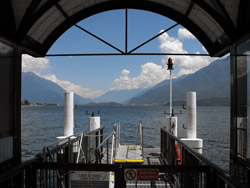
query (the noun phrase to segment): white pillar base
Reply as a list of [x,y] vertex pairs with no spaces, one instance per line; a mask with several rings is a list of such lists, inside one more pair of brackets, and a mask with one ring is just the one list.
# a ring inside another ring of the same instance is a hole
[[197,152],[201,154],[202,154],[203,144],[203,139],[195,138],[197,139],[192,139],[182,138],[181,141],[182,141],[188,146],[193,149]]
[[164,127],[165,129],[166,130],[177,137],[177,117],[173,117],[167,116],[166,119],[166,126]]
[[98,116],[94,116],[96,117],[89,117],[88,119],[88,123],[89,127],[88,128],[89,132],[93,131],[100,128],[100,117]]
[[[61,145],[67,142],[69,140],[64,138],[67,138],[69,136],[60,136],[55,138],[60,141],[59,143],[58,145]],[[75,143],[73,143],[73,153],[77,153],[78,151],[78,147],[79,143],[77,142]],[[70,138],[71,140],[77,138],[75,136],[71,136]],[[63,154],[63,150],[61,150],[61,154]],[[63,140],[61,141],[59,140]]]

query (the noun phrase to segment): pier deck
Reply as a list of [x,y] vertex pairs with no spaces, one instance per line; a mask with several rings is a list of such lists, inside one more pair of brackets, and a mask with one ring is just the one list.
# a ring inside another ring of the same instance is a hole
[[115,157],[115,163],[143,163],[144,161],[142,151],[142,149],[140,145],[120,145],[118,149],[117,154]]

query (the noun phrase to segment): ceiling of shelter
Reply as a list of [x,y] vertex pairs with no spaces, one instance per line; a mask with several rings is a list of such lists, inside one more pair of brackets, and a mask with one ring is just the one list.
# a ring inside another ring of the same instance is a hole
[[22,46],[26,53],[37,56],[44,56],[55,41],[69,28],[81,20],[97,13],[109,10],[125,8],[132,8],[151,11],[167,17],[182,25],[195,35],[206,48],[211,56],[220,56],[228,52],[229,46],[236,40],[247,34],[250,30],[250,0],[0,0],[0,20],[1,24],[0,31],[1,36],[14,42]]

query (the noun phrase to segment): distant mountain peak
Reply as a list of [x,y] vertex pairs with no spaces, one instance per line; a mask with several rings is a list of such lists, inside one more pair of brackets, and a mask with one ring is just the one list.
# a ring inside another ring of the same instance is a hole
[[[49,80],[40,77],[35,74],[36,73],[30,72],[22,72],[22,101],[26,99],[31,102],[46,103],[50,103],[63,104],[64,102],[64,96],[65,90],[55,83]],[[87,99],[83,98],[76,94],[74,94],[74,100],[76,104],[86,104],[90,102],[90,99]]]
[[[185,100],[186,96],[186,92],[191,91],[196,91],[198,99],[214,97],[230,97],[230,57],[225,58],[216,60],[209,65],[192,74],[186,75],[182,77],[177,78],[173,80],[173,100]],[[161,103],[165,103],[169,102],[169,80],[165,80],[158,84],[141,95],[133,98],[128,102],[131,104],[144,104]]]

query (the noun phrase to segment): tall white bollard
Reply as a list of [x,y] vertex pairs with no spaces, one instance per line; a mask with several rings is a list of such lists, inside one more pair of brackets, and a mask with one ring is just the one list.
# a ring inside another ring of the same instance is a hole
[[74,93],[72,92],[67,92],[65,93],[64,94],[64,136],[69,136],[74,134]]
[[190,139],[195,139],[197,136],[196,131],[197,133],[197,123],[196,106],[196,92],[187,92],[186,95],[186,114],[187,130],[187,138]]
[[203,139],[201,139],[197,138],[197,121],[196,98],[196,92],[187,92],[186,95],[186,124],[187,122],[186,128],[187,138],[182,138],[181,140],[190,147],[196,151],[200,153],[202,153],[203,143]]
[[[62,140],[66,138],[66,137],[74,134],[74,101],[74,93],[72,92],[66,92],[68,93],[64,93],[64,136],[60,136],[55,138],[58,140]],[[68,141],[66,140],[59,142],[59,146],[61,144],[63,144]],[[63,154],[63,151],[60,153]]]

